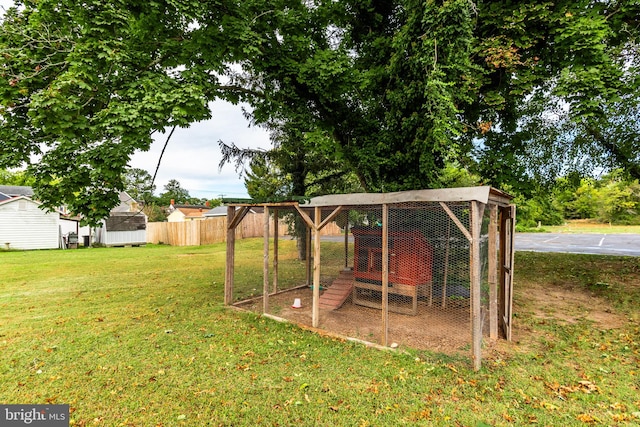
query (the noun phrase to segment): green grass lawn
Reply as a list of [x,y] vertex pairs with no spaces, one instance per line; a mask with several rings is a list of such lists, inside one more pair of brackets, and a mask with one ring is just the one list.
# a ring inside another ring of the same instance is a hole
[[[516,253],[515,342],[498,344],[489,354],[479,372],[472,371],[469,361],[435,353],[412,351],[379,351],[222,306],[225,245],[198,247],[149,246],[138,248],[101,248],[60,251],[0,252],[0,403],[63,403],[71,405],[71,425],[80,426],[390,426],[405,425],[500,426],[533,424],[543,426],[640,425],[640,336],[638,306],[640,299],[640,260],[636,258],[530,253]],[[236,256],[239,281],[262,283],[262,240],[239,241]],[[281,244],[282,274],[294,277],[295,258],[284,261],[293,244]],[[618,320],[615,327],[589,318],[589,309],[596,307]],[[569,305],[545,305],[546,300],[562,290]],[[572,305],[569,295],[581,296]]]

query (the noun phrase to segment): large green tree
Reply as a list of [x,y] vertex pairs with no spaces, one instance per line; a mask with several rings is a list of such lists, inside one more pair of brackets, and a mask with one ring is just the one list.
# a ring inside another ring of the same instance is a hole
[[219,97],[250,102],[252,121],[275,130],[285,129],[292,141],[311,141],[315,152],[331,156],[341,169],[355,174],[366,191],[384,191],[441,186],[451,164],[479,173],[486,183],[514,184],[536,176],[529,159],[530,147],[542,147],[533,153],[545,153],[546,143],[525,120],[535,113],[540,117],[559,104],[568,122],[593,136],[585,144],[600,148],[614,165],[633,171],[639,159],[601,142],[620,101],[633,106],[638,96],[638,19],[640,6],[636,0],[483,1],[353,0],[243,0],[134,2],[130,0],[41,0],[24,2],[24,8],[7,12],[2,22],[0,68],[0,167],[30,164],[39,198],[52,207],[65,201],[74,211],[86,214],[90,221],[98,221],[116,201],[117,191],[123,189],[122,173],[134,151],[148,149],[152,133],[209,117],[208,101]]
[[[556,140],[545,140],[532,125],[523,131],[523,120],[535,114],[543,120],[560,104],[567,123],[595,134],[606,129],[616,111],[616,103],[627,97],[637,100],[638,74],[637,70],[638,3],[623,1],[561,1],[557,2],[501,1],[472,2],[468,1],[368,1],[330,2],[316,8],[297,7],[263,17],[263,26],[256,33],[256,59],[244,67],[253,92],[269,94],[255,97],[255,119],[266,122],[275,115],[303,124],[303,130],[323,129],[332,132],[335,152],[357,173],[366,189],[382,191],[442,185],[442,170],[453,162],[477,172],[489,183],[512,185],[549,172],[560,173],[566,165],[558,162]],[[617,155],[612,144],[592,137],[586,147],[604,153],[614,166],[619,165],[632,171],[638,158]],[[586,150],[565,151],[575,162]],[[319,21],[326,30],[301,32]],[[541,161],[534,163],[529,160],[533,151]]]
[[123,0],[45,1],[23,1],[21,9],[9,9],[3,19],[0,34],[0,117],[0,167],[27,165],[36,179],[36,196],[50,207],[65,202],[72,211],[82,213],[90,223],[98,223],[117,202],[117,193],[124,188],[123,173],[134,151],[149,149],[152,134],[173,126],[183,126],[208,117],[207,101],[216,98],[217,74],[224,74],[226,57],[234,50],[227,42],[226,26],[234,21],[233,2],[143,2]]

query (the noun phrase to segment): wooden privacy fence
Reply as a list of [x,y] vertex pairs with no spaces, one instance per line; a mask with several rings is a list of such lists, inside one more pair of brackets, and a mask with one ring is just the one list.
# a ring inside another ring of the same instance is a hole
[[[147,224],[146,235],[146,243],[165,244],[176,246],[194,246],[225,242],[227,230],[227,217],[218,217],[210,219],[181,222],[151,222]],[[248,214],[235,231],[236,239],[242,239],[256,237],[262,237],[264,233],[264,213]],[[333,222],[322,230],[322,235],[336,235],[341,233],[341,229]],[[288,228],[284,220],[279,220],[279,236],[287,235]],[[274,219],[270,218],[270,234],[274,229]]]

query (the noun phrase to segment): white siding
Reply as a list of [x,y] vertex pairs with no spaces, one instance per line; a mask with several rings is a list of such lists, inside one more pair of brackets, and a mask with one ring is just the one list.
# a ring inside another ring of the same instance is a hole
[[167,216],[167,222],[181,222],[185,221],[185,215],[179,210],[177,209]]
[[108,246],[140,245],[146,244],[146,230],[137,230],[135,231],[109,231],[105,233],[105,240],[103,243]]
[[48,213],[40,208],[38,203],[28,199],[21,198],[16,200],[7,202],[0,205],[0,244],[4,249],[8,242],[11,249],[19,249],[23,250],[36,249],[54,249],[59,247],[59,213],[55,212]]

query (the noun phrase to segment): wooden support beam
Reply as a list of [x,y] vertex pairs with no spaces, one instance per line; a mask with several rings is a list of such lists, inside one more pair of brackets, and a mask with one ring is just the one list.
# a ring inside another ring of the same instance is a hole
[[[227,227],[229,228],[227,229],[235,229],[244,218],[246,215],[251,209],[250,207],[245,206],[240,208],[239,212],[238,213],[237,211],[232,220],[229,220],[229,217],[227,217],[228,223]],[[228,207],[228,211],[230,209],[234,209],[234,207]]]
[[441,206],[452,220],[454,222],[469,241],[472,241],[472,236],[471,234],[465,227],[457,217],[451,210],[444,202],[439,202]]
[[499,284],[498,295],[499,329],[507,340],[511,340],[512,307],[513,295],[514,238],[515,230],[515,205],[500,209],[500,241],[499,264]]
[[489,329],[490,339],[494,340],[498,340],[498,323],[499,319],[498,306],[498,221],[498,206],[493,203],[490,207],[490,217],[488,234],[488,269],[487,276],[489,287],[489,320],[490,327]]
[[[314,221],[310,218],[308,214],[301,209],[298,205],[294,205],[295,209],[297,210],[301,217],[308,227],[312,229],[316,229],[316,224],[314,224]],[[316,207],[316,212],[319,211],[318,207],[317,209]]]
[[507,325],[506,332],[506,339],[511,342],[512,338],[512,320],[513,298],[513,287],[514,265],[515,250],[514,243],[516,220],[516,206],[511,204],[509,211],[510,215],[509,222],[509,240],[508,244],[510,249],[510,259],[508,273],[508,300],[506,303],[508,311],[505,315],[505,324]]
[[[233,303],[234,272],[235,256],[235,229],[231,227],[227,227],[226,244],[226,262],[225,277],[224,300],[224,305],[229,305]],[[227,223],[233,222],[235,214],[235,209],[232,205],[227,208]]]
[[[446,295],[447,289],[448,273],[449,269],[450,249],[451,241],[450,243],[451,229],[451,225],[448,220],[447,225],[446,243],[445,252],[443,272],[442,293],[441,307],[446,309],[446,305],[447,297]],[[429,304],[432,305],[431,298]]]
[[306,285],[311,287],[312,281],[312,257],[311,234],[311,228],[307,227],[305,229],[305,235],[306,243],[305,248],[306,252],[305,256],[306,256],[305,262],[306,274]]
[[381,346],[388,346],[388,334],[389,312],[388,300],[389,292],[389,262],[388,227],[388,220],[389,208],[388,204],[382,204],[382,228],[381,232],[382,260],[382,298],[381,311],[382,313]]
[[472,357],[474,370],[479,370],[481,366],[482,354],[482,324],[481,301],[481,262],[480,239],[483,212],[485,205],[476,201],[471,201],[470,224],[472,238],[470,242],[470,274],[471,296],[471,315]]
[[330,222],[340,213],[343,208],[342,206],[339,206],[333,210],[330,215],[321,222],[318,227],[318,231],[322,229]]
[[344,233],[344,254],[345,256],[344,261],[344,265],[345,269],[349,267],[349,213],[350,212],[346,211],[346,217]]
[[268,314],[269,310],[269,209],[266,205],[264,208],[264,227],[263,250],[263,312]]
[[273,259],[273,293],[276,293],[278,290],[278,249],[279,235],[279,231],[278,210],[274,208],[274,230]]
[[312,313],[312,326],[316,329],[319,325],[319,309],[320,287],[320,250],[321,246],[320,235],[318,229],[320,222],[321,211],[319,207],[316,206],[314,216],[315,221],[314,228],[314,236],[313,251],[314,255],[313,260],[313,290]]

